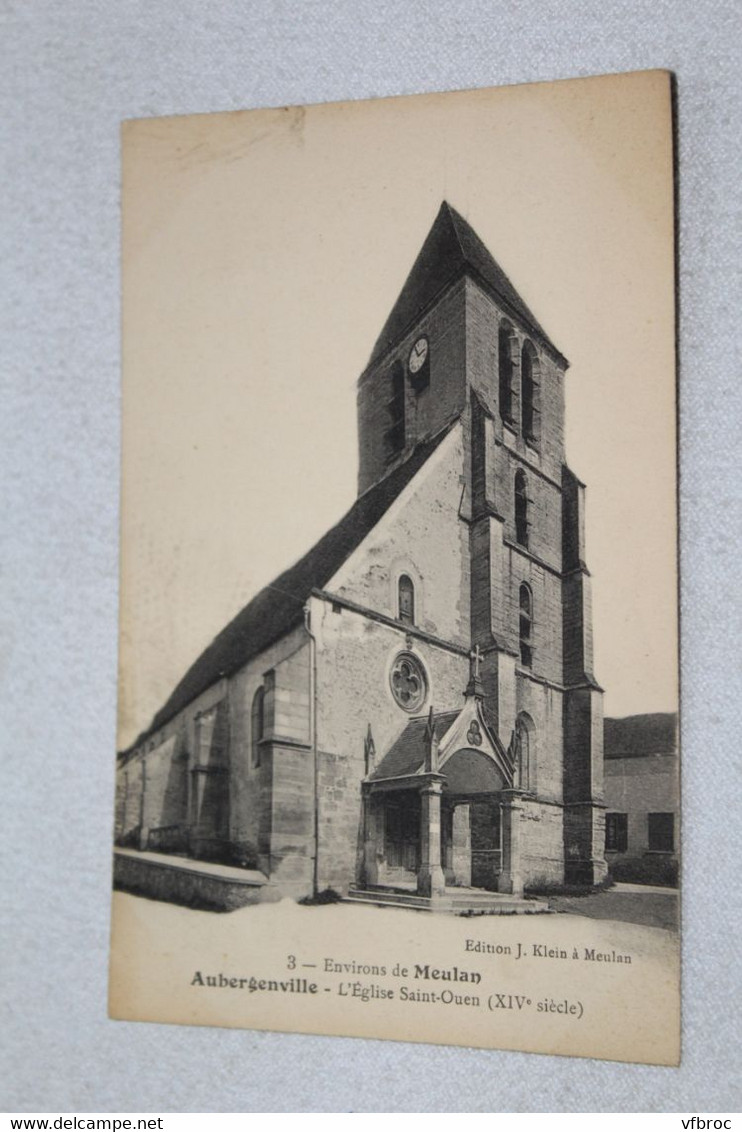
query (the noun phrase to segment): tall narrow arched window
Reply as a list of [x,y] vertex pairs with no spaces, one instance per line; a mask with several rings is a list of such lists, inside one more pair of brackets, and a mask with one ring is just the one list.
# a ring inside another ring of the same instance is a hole
[[514,396],[513,331],[509,324],[504,323],[499,327],[498,338],[498,365],[499,399],[500,414],[503,420],[512,424],[514,420]]
[[398,361],[393,366],[390,377],[390,399],[388,404],[389,424],[386,435],[388,456],[391,458],[404,449],[406,441],[406,389],[405,372],[402,363]]
[[518,715],[515,728],[516,738],[517,764],[516,771],[518,785],[522,790],[533,791],[536,785],[536,772],[535,729],[531,718],[527,713],[523,712]]
[[533,607],[532,594],[528,585],[524,583],[520,585],[519,598],[519,643],[521,664],[526,667],[532,667],[533,651],[533,639],[532,635],[533,623]]
[[522,470],[518,470],[515,475],[514,488],[514,509],[516,541],[524,547],[528,547],[529,523],[528,508],[529,502],[527,494],[527,482],[525,474]]
[[260,687],[255,693],[252,704],[251,721],[251,738],[252,764],[256,767],[260,766],[261,756],[260,744],[264,736],[265,725],[264,712],[264,688]]
[[408,624],[414,624],[415,618],[415,603],[414,584],[408,575],[404,574],[400,576],[398,586],[398,612],[399,620]]
[[530,341],[526,341],[523,345],[521,356],[521,414],[522,432],[525,439],[533,444],[537,444],[540,438],[540,370],[538,356],[535,349]]

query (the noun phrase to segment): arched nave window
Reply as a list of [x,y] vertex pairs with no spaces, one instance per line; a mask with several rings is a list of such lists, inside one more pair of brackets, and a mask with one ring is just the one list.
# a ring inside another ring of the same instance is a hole
[[400,621],[409,624],[414,624],[415,620],[415,600],[414,585],[411,579],[408,575],[404,574],[400,576],[398,586],[398,616]]
[[261,756],[260,743],[264,736],[265,721],[264,716],[264,701],[265,693],[262,685],[256,692],[253,699],[251,715],[251,735],[252,763],[254,767],[260,766]]

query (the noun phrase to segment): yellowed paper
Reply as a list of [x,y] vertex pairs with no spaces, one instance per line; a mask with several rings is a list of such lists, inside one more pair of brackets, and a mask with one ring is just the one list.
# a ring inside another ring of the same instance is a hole
[[123,446],[121,626],[111,1013],[120,1018],[369,1036],[673,1064],[679,1060],[676,480],[672,135],[669,75],[648,73],[392,100],[128,122],[123,129]]

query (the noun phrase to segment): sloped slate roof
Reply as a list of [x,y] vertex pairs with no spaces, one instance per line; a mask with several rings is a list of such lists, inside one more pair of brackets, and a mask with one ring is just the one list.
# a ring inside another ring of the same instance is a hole
[[468,269],[477,276],[502,299],[507,307],[561,359],[567,363],[474,230],[448,203],[444,201],[393,308],[375,344],[368,366],[373,365],[402,338],[423,310],[448,283]]
[[675,753],[677,749],[677,717],[675,713],[653,713],[620,718],[605,718],[604,723],[604,755],[606,759],[619,758],[642,757]]
[[[371,780],[392,778],[415,774],[424,765],[426,752],[428,716],[411,720],[370,776]],[[460,713],[460,710],[434,714],[434,732],[439,741]]]
[[221,678],[234,672],[267,646],[303,620],[303,606],[313,590],[324,587],[371,530],[438,447],[455,423],[455,417],[433,437],[418,445],[405,461],[357,499],[345,516],[301,559],[258,593],[201,654],[179,683],[148,729],[139,736],[130,750],[173,717],[196,697]]

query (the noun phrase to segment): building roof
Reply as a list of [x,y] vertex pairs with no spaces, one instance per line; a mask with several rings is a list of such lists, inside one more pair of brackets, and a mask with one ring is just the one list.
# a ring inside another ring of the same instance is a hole
[[618,718],[605,718],[604,723],[604,759],[626,758],[673,754],[677,752],[677,715],[673,713],[654,713]]
[[[401,777],[414,774],[424,766],[426,754],[427,740],[428,716],[413,718],[369,777],[373,780]],[[439,741],[460,714],[460,710],[434,714],[434,732]]]
[[496,294],[512,314],[516,316],[566,364],[566,360],[552,343],[535,317],[474,230],[448,203],[444,201],[393,308],[376,342],[367,368],[373,365],[406,334],[413,323],[447,284],[468,270]]
[[406,460],[392,469],[385,477],[360,496],[341,520],[323,536],[307,554],[258,593],[217,636],[192,665],[150,725],[131,746],[129,751],[171,719],[195,698],[223,677],[233,673],[265,648],[303,620],[303,608],[313,590],[323,588],[376,524],[437,448],[455,423],[455,417],[434,436],[416,446]]

